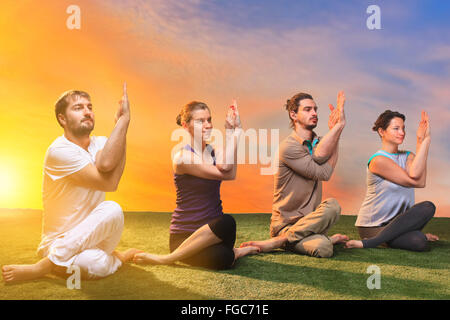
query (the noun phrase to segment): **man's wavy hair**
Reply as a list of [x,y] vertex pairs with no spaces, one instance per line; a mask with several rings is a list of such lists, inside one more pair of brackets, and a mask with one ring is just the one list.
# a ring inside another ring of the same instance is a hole
[[288,112],[288,114],[290,121],[290,126],[291,128],[295,128],[294,121],[290,116],[290,112],[293,111],[297,114],[299,106],[300,105],[300,101],[304,99],[309,99],[313,100],[313,98],[310,94],[304,93],[303,94],[302,92],[295,95],[290,99],[288,99],[286,104],[285,107]]

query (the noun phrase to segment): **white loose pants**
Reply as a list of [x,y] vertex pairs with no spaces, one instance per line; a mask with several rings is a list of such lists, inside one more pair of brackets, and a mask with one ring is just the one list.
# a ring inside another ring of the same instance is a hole
[[50,245],[48,258],[56,265],[66,267],[73,265],[77,265],[83,274],[86,274],[88,279],[92,279],[105,277],[114,273],[121,266],[122,262],[115,256],[112,253],[120,240],[124,224],[124,218],[122,209],[116,202],[110,201],[104,201],[93,210],[90,215],[74,228],[65,233]]

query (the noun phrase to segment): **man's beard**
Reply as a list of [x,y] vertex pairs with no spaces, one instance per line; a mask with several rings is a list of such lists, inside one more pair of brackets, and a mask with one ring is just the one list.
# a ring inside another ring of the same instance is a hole
[[304,127],[308,130],[312,130],[316,128],[317,126],[317,124],[313,124],[311,125],[307,125]]
[[[74,136],[82,136],[89,135],[92,131],[94,128],[94,120],[92,119],[86,119],[82,121],[79,126],[69,126],[69,129]],[[86,125],[82,123],[86,120],[90,120],[92,121],[92,125]]]

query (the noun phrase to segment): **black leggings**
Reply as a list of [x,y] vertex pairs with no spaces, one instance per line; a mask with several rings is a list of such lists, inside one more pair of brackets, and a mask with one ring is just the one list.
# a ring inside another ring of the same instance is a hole
[[[229,269],[233,266],[235,258],[234,251],[234,246],[236,238],[236,222],[232,216],[225,214],[220,217],[215,219],[208,223],[209,227],[216,236],[222,240],[222,242],[210,246],[188,258],[181,260],[181,262],[194,266],[217,270]],[[170,234],[170,251],[172,252],[181,245],[182,242],[189,237],[193,233],[183,233],[179,234]]]
[[[384,227],[380,228],[379,232],[376,236],[362,240],[363,246],[365,248],[374,248],[386,242],[389,247],[414,251],[425,251],[427,248],[427,241],[426,237],[421,231],[434,215],[436,207],[431,201],[425,201],[415,205],[403,213],[396,217]],[[370,228],[359,228],[360,234],[362,239],[365,232],[362,230]]]

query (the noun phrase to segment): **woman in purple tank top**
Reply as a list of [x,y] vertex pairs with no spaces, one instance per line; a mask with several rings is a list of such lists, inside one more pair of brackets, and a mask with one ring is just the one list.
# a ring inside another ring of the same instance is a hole
[[226,139],[224,148],[215,150],[211,145],[207,144],[212,130],[211,114],[207,105],[200,102],[194,101],[184,106],[177,118],[177,124],[181,126],[190,134],[191,142],[176,154],[173,160],[174,174],[174,180],[177,194],[176,207],[172,215],[170,230],[170,254],[164,255],[157,255],[146,253],[137,253],[134,258],[135,263],[150,264],[171,264],[178,261],[195,266],[218,270],[231,268],[237,259],[246,255],[258,253],[260,248],[255,247],[235,248],[236,230],[236,224],[234,219],[231,215],[223,214],[220,196],[220,190],[221,180],[235,180],[237,165],[237,143],[242,132],[239,114],[236,103],[229,107],[225,123],[226,133]]

